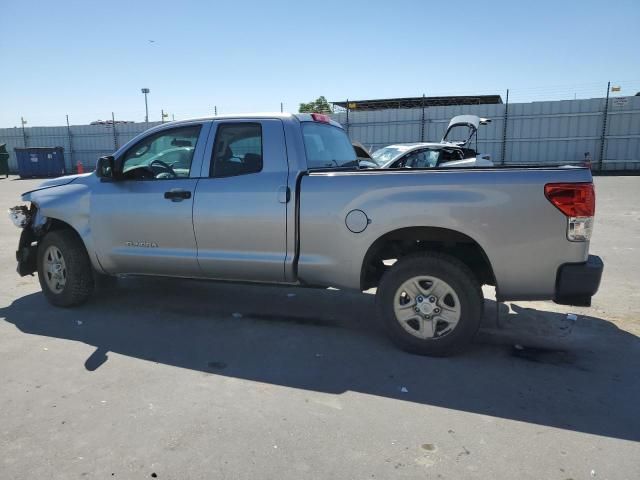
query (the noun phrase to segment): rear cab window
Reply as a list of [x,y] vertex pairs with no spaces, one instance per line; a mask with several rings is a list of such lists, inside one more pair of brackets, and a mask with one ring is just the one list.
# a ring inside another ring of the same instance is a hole
[[310,169],[322,169],[340,167],[350,167],[357,166],[357,159],[355,151],[346,133],[340,128],[327,123],[315,122],[301,122],[301,125],[307,160],[307,167]]

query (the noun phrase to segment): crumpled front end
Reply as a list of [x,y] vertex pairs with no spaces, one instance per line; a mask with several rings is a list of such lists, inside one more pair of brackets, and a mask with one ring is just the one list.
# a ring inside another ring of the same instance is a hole
[[[91,187],[97,180],[94,174],[86,174],[67,177],[63,177],[45,182],[36,189],[23,193],[21,197],[22,203],[9,209],[9,216],[13,223],[22,230],[16,255],[18,263],[17,271],[22,276],[33,274],[37,269],[37,257],[38,243],[50,230],[68,228],[74,230],[84,242],[86,249],[90,251],[89,219],[90,197]],[[95,263],[94,268],[99,268]]]
[[12,221],[15,226],[19,228],[23,228],[27,226],[31,219],[31,213],[29,207],[23,205],[12,207],[9,210],[9,217]]
[[37,269],[37,242],[39,237],[47,222],[46,218],[39,214],[39,210],[35,204],[32,202],[30,206],[20,205],[10,208],[8,213],[10,218],[16,227],[23,228],[16,253],[16,259],[18,263],[17,271],[20,276],[32,275]]

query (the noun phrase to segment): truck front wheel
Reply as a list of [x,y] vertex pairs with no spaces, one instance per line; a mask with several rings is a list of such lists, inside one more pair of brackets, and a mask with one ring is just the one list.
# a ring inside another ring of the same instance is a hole
[[446,356],[461,350],[471,341],[479,327],[483,312],[483,298],[480,286],[476,278],[469,268],[454,257],[437,253],[420,253],[406,256],[397,261],[382,278],[377,293],[378,310],[384,322],[390,337],[401,349],[415,354],[437,356]]
[[42,291],[49,302],[55,306],[64,307],[69,307],[81,304],[86,301],[93,292],[94,284],[92,267],[87,253],[83,243],[76,233],[70,230],[55,230],[46,234],[38,246],[38,276]]

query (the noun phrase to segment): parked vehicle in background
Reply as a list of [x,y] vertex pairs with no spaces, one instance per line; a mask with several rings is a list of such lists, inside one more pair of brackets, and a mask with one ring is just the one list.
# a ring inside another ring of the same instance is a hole
[[360,143],[353,141],[352,144],[356,154],[357,160],[357,166],[360,168],[379,168],[378,164],[374,161],[371,155],[367,149]]
[[[494,165],[488,154],[477,154],[477,135],[479,126],[488,124],[491,120],[471,115],[462,115],[452,118],[440,143],[424,142],[389,145],[374,152],[371,156],[379,168],[426,168],[449,167],[490,167]],[[471,147],[475,139],[475,149]]]
[[372,160],[372,158],[368,150],[359,142],[354,141],[353,140],[352,145],[355,151],[357,158],[367,160]]
[[11,208],[10,217],[22,230],[16,255],[20,276],[37,272],[42,290],[50,304],[68,308],[89,299],[97,281],[119,274],[167,276],[336,288],[363,291],[377,286],[377,307],[391,338],[404,350],[419,354],[446,355],[469,343],[479,327],[483,311],[482,284],[495,285],[498,300],[551,299],[563,304],[588,305],[598,288],[603,266],[599,258],[588,254],[595,207],[591,172],[584,168],[519,168],[419,170],[362,170],[354,148],[341,126],[322,114],[271,114],[216,117],[160,124],[128,142],[111,156],[101,158],[94,173],[51,179],[21,198],[30,204]]

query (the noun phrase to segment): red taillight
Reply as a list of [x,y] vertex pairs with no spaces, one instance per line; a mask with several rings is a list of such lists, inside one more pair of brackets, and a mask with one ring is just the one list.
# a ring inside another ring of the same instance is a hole
[[317,113],[312,113],[311,116],[314,121],[319,122],[326,123],[330,123],[330,118],[328,115]]
[[545,185],[544,190],[546,198],[567,217],[590,217],[594,216],[595,210],[595,193],[593,183],[553,183]]

